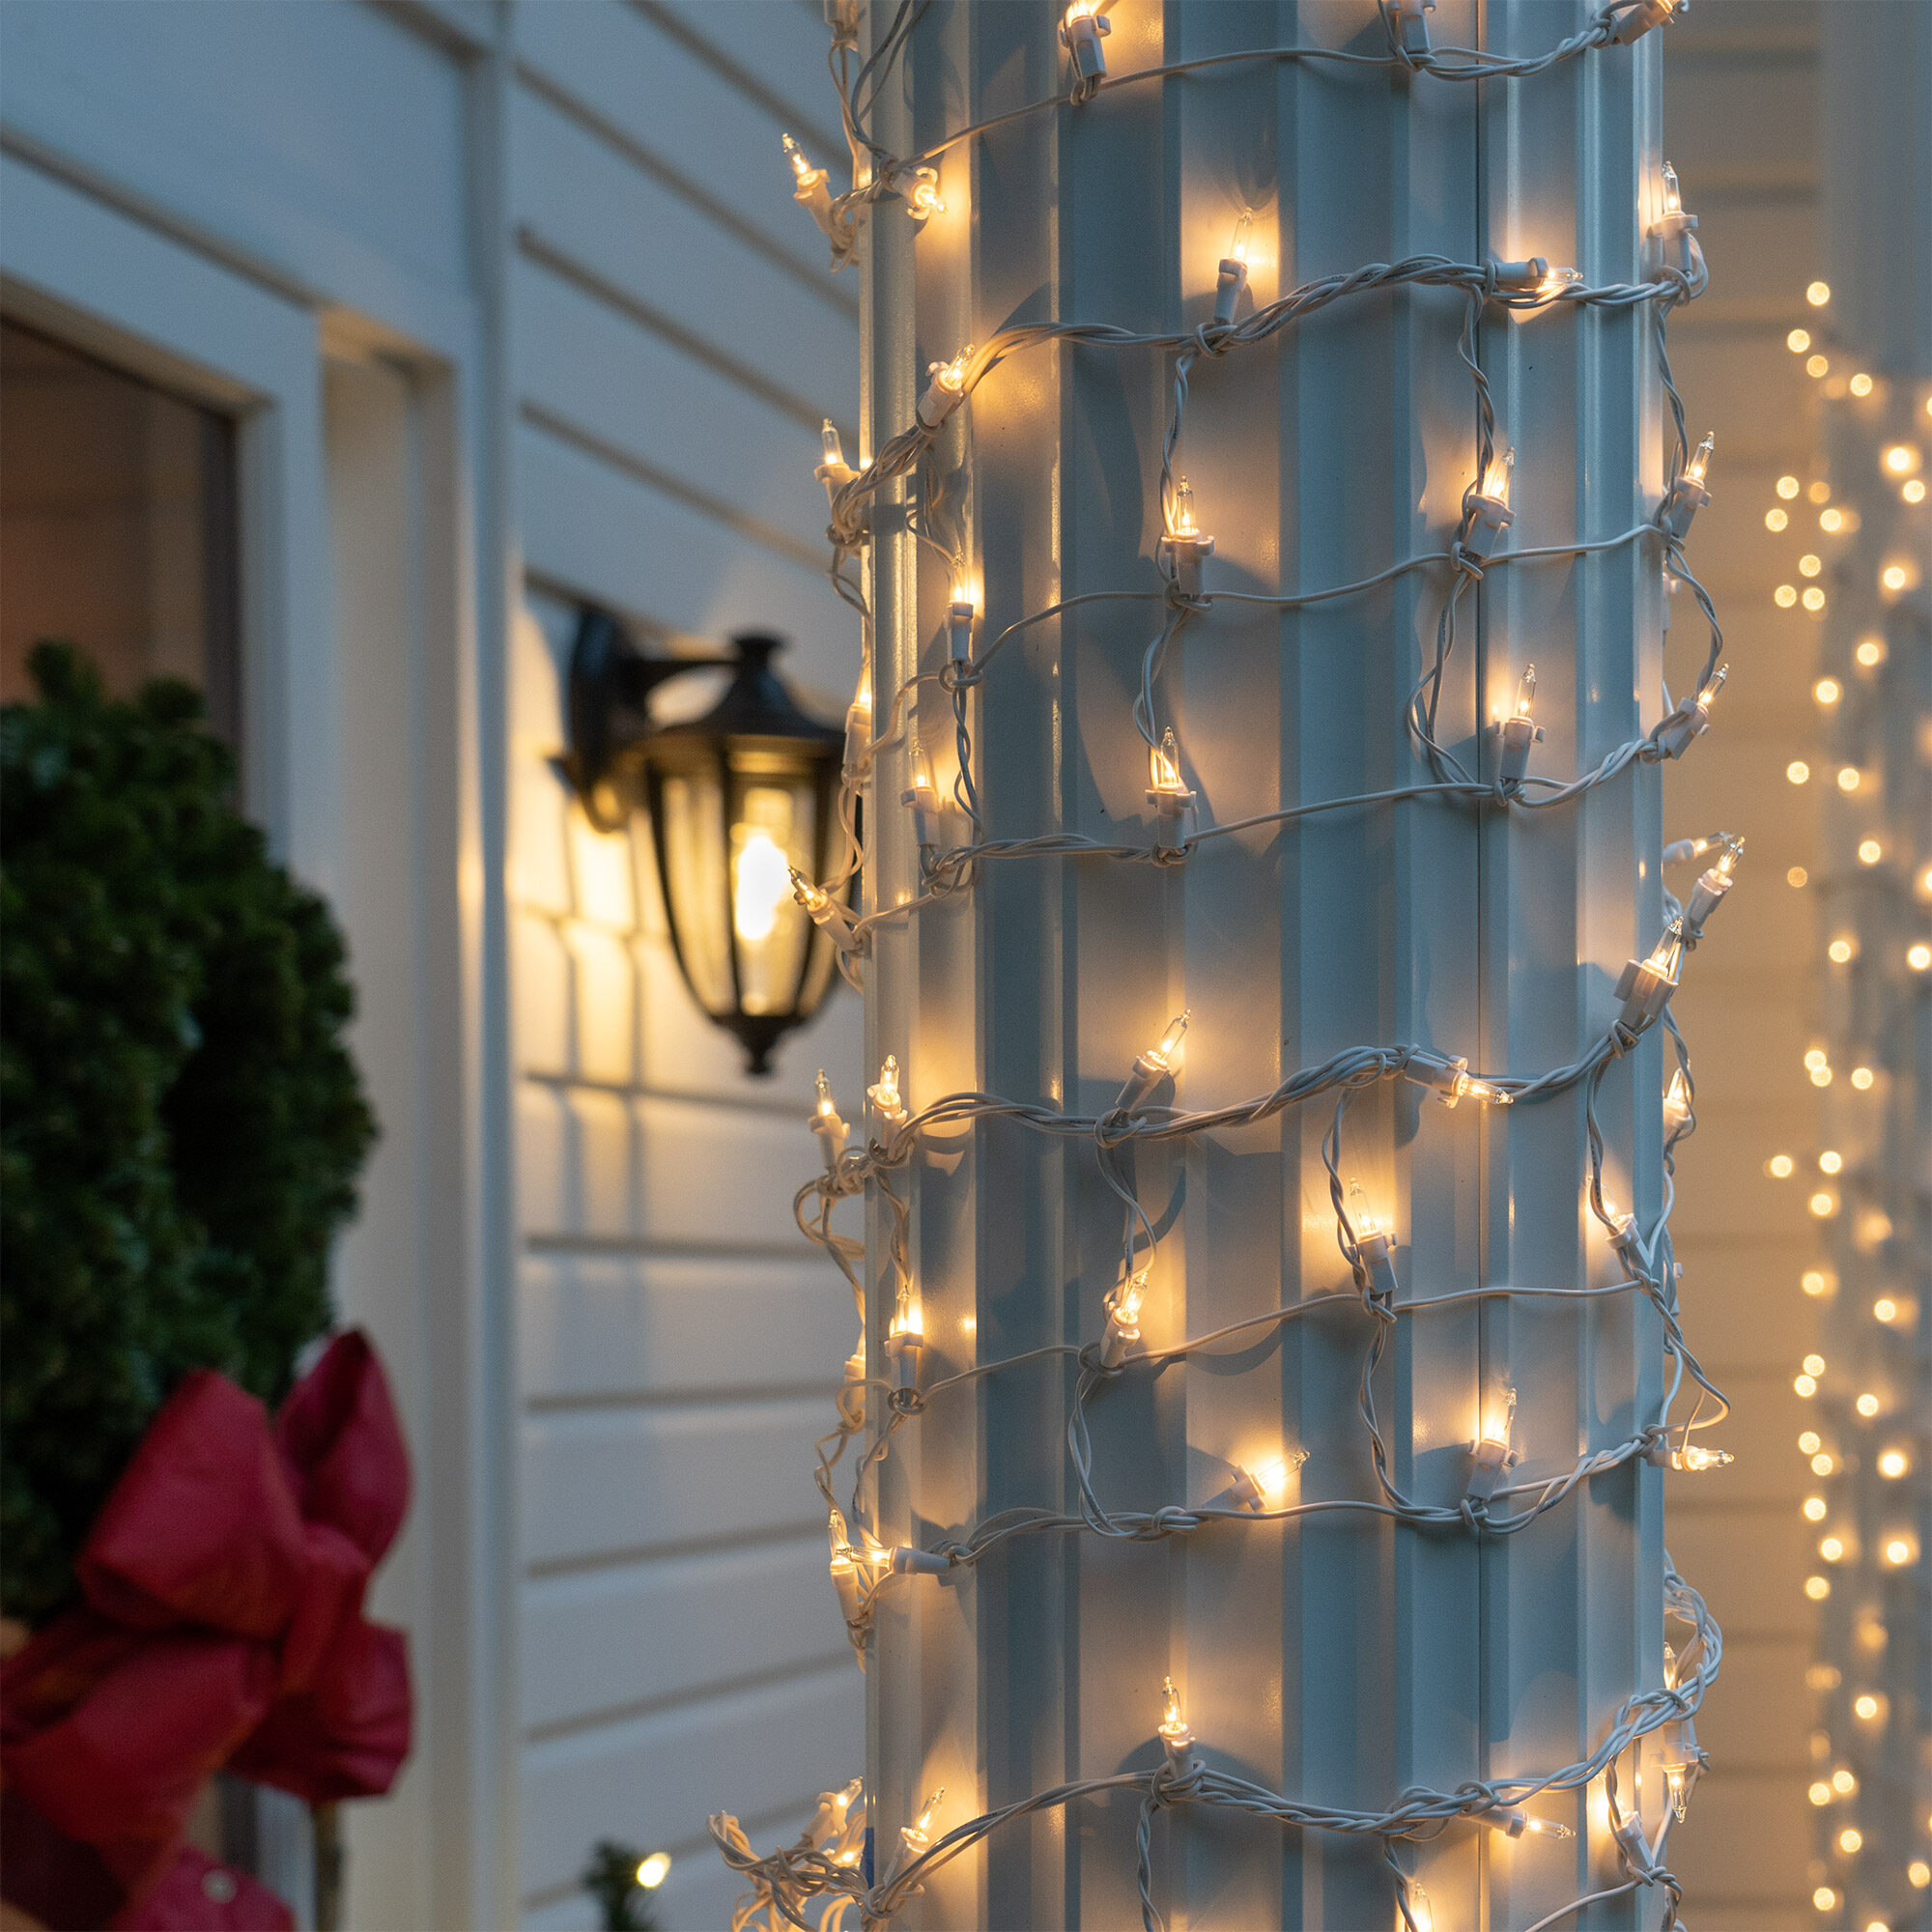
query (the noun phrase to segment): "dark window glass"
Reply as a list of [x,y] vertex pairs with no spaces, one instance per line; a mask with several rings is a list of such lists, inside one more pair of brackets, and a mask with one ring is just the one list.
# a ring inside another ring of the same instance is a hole
[[31,696],[25,661],[35,640],[69,638],[99,667],[110,690],[123,696],[156,674],[182,676],[202,689],[213,728],[239,747],[241,713],[234,430],[230,419],[15,325],[0,321],[0,698]]

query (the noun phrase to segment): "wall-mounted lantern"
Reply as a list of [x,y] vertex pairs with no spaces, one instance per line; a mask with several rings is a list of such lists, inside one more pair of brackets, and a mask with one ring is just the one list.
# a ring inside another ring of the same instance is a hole
[[[733,658],[645,657],[611,615],[592,609],[581,620],[571,658],[568,692],[570,750],[562,764],[593,825],[614,832],[639,805],[647,806],[673,949],[687,984],[704,1012],[743,1042],[753,1075],[770,1073],[770,1053],[782,1035],[811,1017],[832,982],[834,944],[792,895],[790,868],[823,879],[835,830],[843,733],[804,714],[770,666],[783,640],[762,633],[735,636]],[[658,725],[649,717],[650,695],[667,679],[694,669],[722,668],[734,672],[717,705],[696,721]]]

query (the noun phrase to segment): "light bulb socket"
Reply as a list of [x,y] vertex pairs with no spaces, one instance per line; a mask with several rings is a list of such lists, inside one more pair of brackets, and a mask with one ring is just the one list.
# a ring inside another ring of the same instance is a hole
[[953,1567],[945,1554],[909,1546],[898,1546],[892,1551],[891,1572],[895,1575],[948,1576]]
[[1107,72],[1105,54],[1100,43],[1102,38],[1111,32],[1111,23],[1103,14],[1070,11],[1060,29],[1060,37],[1071,56],[1078,84],[1075,91],[1078,100],[1088,98]]
[[1214,553],[1214,539],[1208,535],[1182,535],[1167,534],[1161,538],[1158,548],[1169,578],[1181,597],[1197,600],[1202,594],[1201,565],[1204,559]]
[[1223,258],[1218,262],[1214,318],[1216,325],[1232,325],[1240,294],[1248,285],[1248,270],[1246,264],[1232,258]]

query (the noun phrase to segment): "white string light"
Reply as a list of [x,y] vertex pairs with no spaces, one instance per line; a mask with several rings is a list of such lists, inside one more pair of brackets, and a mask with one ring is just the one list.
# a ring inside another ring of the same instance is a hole
[[[1180,865],[1207,839],[1287,825],[1312,813],[1419,802],[1474,810],[1548,810],[1644,764],[1681,755],[1705,732],[1725,675],[1716,611],[1682,551],[1694,512],[1709,501],[1710,437],[1690,451],[1662,339],[1669,309],[1702,292],[1707,271],[1673,172],[1665,168],[1653,279],[1600,285],[1542,258],[1465,265],[1425,256],[1321,278],[1241,313],[1254,214],[1243,207],[1216,270],[1212,321],[1190,333],[1150,333],[1098,323],[1020,324],[928,366],[910,422],[855,472],[827,424],[823,461],[835,585],[862,618],[867,670],[847,719],[842,870],[822,883],[792,874],[799,900],[841,939],[840,963],[857,982],[876,928],[970,886],[984,861],[1054,857]],[[1698,1471],[1731,1460],[1690,1437],[1728,1412],[1684,1341],[1668,1227],[1672,1149],[1695,1124],[1687,1053],[1667,1008],[1689,953],[1732,883],[1743,841],[1719,834],[1679,842],[1666,861],[1716,856],[1647,957],[1627,965],[1597,1042],[1576,1062],[1532,1075],[1471,1074],[1466,1058],[1406,1044],[1353,1047],[1236,1105],[1189,1112],[1164,1098],[1191,1015],[1183,1011],[1134,1063],[1112,1107],[1095,1117],[980,1093],[950,1094],[909,1110],[891,1055],[867,1094],[870,1136],[855,1149],[822,1080],[815,1118],[825,1170],[797,1192],[795,1217],[844,1271],[864,1318],[863,1245],[831,1226],[838,1203],[869,1196],[879,1207],[895,1292],[880,1341],[892,1380],[867,1378],[864,1341],[847,1363],[835,1431],[817,1445],[835,1593],[863,1666],[880,1592],[967,1574],[990,1552],[1022,1536],[1087,1534],[1140,1543],[1346,1511],[1487,1538],[1515,1534],[1611,1469],[1642,1463]],[[1176,461],[1193,364],[1264,345],[1329,305],[1398,288],[1454,290],[1463,298],[1460,353],[1478,400],[1475,473],[1452,544],[1354,582],[1276,597],[1212,590],[1203,574],[1215,547]],[[936,1791],[878,1872],[850,1854],[859,1785],[789,1848],[758,1856],[728,1815],[711,1821],[724,1858],[753,1884],[732,1926],[800,1924],[815,1900],[821,1932],[839,1932],[848,1910],[882,1927],[939,1866],[1015,1820],[1110,1792],[1140,1793],[1138,1878],[1146,1925],[1158,1928],[1151,1874],[1151,1818],[1179,1805],[1231,1806],[1291,1827],[1376,1838],[1395,1879],[1397,1932],[1431,1932],[1432,1904],[1394,1848],[1463,1820],[1509,1837],[1573,1835],[1525,1804],[1599,1787],[1626,1877],[1541,1920],[1543,1932],[1595,1900],[1656,1886],[1675,1925],[1679,1889],[1662,1854],[1704,1763],[1690,1721],[1721,1661],[1718,1627],[1665,1559],[1665,1613],[1690,1627],[1659,1688],[1633,1690],[1586,1758],[1546,1774],[1406,1791],[1383,1809],[1333,1807],[1267,1791],[1204,1759],[1170,1680],[1151,1737],[1162,1748],[1154,1766],[1065,1784],[946,1828]],[[1091,592],[1023,617],[973,650],[982,600],[935,465],[950,422],[1007,358],[1051,346],[1172,355],[1176,373],[1159,474],[1158,585]],[[1175,724],[1159,713],[1159,669],[1179,637],[1224,604],[1292,610],[1360,594],[1410,571],[1442,578],[1442,622],[1404,718],[1434,781],[1199,826]],[[891,1184],[938,1137],[980,1122],[1087,1144],[1125,1212],[1121,1261],[1097,1337],[921,1380],[926,1337],[908,1242],[909,1209]],[[1709,624],[1710,646],[1689,691],[1646,732],[1570,779],[1530,774],[1536,671],[1527,664],[1494,727],[1489,776],[1469,770],[1435,739],[1436,709],[1461,601],[1488,570],[1600,555],[1649,544],[1671,588],[1687,585]],[[1588,1132],[1587,1204],[1606,1233],[1617,1278],[1599,1286],[1522,1284],[1404,1296],[1395,1230],[1344,1167],[1344,1125],[1351,1098],[1391,1080],[1492,1106],[1524,1106],[1580,1088]],[[1575,1457],[1517,1436],[1515,1387],[1498,1383],[1479,1419],[1458,1494],[1410,1495],[1398,1486],[1375,1406],[1372,1377],[1396,1324],[1487,1299],[1585,1300],[1629,1293],[1656,1310],[1673,1371],[1659,1408],[1622,1440]],[[1233,1480],[1205,1503],[1127,1511],[1102,1499],[1087,1416],[1123,1378],[1250,1344],[1258,1334],[1336,1305],[1356,1307],[1369,1327],[1357,1396],[1378,1493],[1299,1501],[1300,1446],[1234,1466]],[[1649,522],[1611,537],[1508,551],[1516,450],[1498,440],[1476,338],[1489,311],[1527,322],[1557,307],[1648,311],[1677,438],[1669,486]],[[1158,1237],[1133,1185],[1133,1151],[1257,1122],[1331,1095],[1336,1109],[1322,1143],[1339,1249],[1352,1282],[1207,1335],[1150,1350],[1140,1330]],[[1132,712],[1147,752],[1151,843],[1106,844],[1067,833],[989,841],[982,834],[968,701],[1009,638],[1078,606],[1139,601],[1162,607]],[[960,130],[915,157],[893,156],[867,132],[870,110],[924,9],[904,0],[863,65],[850,0],[828,0],[832,61],[854,168],[851,193],[820,204],[811,169],[787,137],[799,196],[845,261],[867,210],[896,195],[917,224],[941,212],[939,159],[995,124],[1081,105],[1102,90],[1235,61],[1341,62],[1461,80],[1524,78],[1594,50],[1628,44],[1681,12],[1676,0],[1611,0],[1581,33],[1531,58],[1431,45],[1427,0],[1382,0],[1387,56],[1308,47],[1258,49],[1108,75],[1105,7],[1077,0],[1061,21],[1068,92]],[[897,1437],[934,1403],[1027,1362],[1058,1356],[1078,1367],[1065,1421],[1078,1510],[1009,1509],[923,1548],[880,1540],[867,1497]],[[875,499],[907,477],[906,528],[947,563],[952,586],[943,665],[906,680],[875,736],[870,698],[871,610],[860,578]],[[1657,1025],[1670,1033],[1679,1062],[1662,1104],[1666,1132],[1664,1207],[1647,1229],[1605,1199],[1596,1098],[1609,1070]],[[841,896],[861,863],[859,805],[887,750],[900,752],[920,859],[918,890],[857,919]],[[1618,1771],[1647,1738],[1660,1752],[1668,1802],[1653,1832],[1618,1800]],[[957,766],[944,788],[919,732],[922,696],[951,703]],[[848,1441],[871,1429],[842,1509],[832,1480]],[[1699,1391],[1688,1417],[1672,1416],[1686,1378]]]

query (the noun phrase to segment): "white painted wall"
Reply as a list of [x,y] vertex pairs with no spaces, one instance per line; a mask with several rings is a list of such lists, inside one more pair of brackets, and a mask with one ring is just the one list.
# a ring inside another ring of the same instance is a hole
[[732,1889],[702,1838],[705,1812],[730,1803],[762,1833],[789,1834],[834,1762],[856,1770],[863,1742],[843,1633],[798,1610],[824,1593],[822,1515],[798,1460],[850,1341],[846,1291],[789,1224],[811,1068],[824,1059],[849,1092],[857,1077],[858,1003],[840,999],[761,1084],[689,1002],[670,958],[646,840],[590,834],[547,764],[561,743],[556,683],[578,599],[604,602],[673,647],[757,624],[793,637],[790,676],[831,713],[857,674],[857,638],[821,574],[816,427],[830,412],[855,440],[859,305],[788,196],[780,128],[833,149],[819,10],[797,0],[308,0],[283,7],[74,5],[0,10],[0,292],[10,311],[242,416],[250,807],[344,920],[363,995],[355,1043],[385,1128],[337,1273],[344,1313],[374,1327],[398,1387],[416,1461],[416,1506],[375,1604],[412,1631],[419,1744],[392,1801],[352,1814],[351,1916],[358,1925],[591,1924],[574,1879],[596,1836],[623,1835],[680,1855],[663,1903],[672,1928],[721,1924]]

